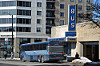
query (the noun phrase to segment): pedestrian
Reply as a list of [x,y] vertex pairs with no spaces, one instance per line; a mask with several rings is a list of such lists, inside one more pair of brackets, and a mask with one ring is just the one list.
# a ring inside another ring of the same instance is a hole
[[7,53],[5,53],[4,56],[5,60],[7,57]]
[[80,59],[79,56],[78,52],[76,52],[75,59]]

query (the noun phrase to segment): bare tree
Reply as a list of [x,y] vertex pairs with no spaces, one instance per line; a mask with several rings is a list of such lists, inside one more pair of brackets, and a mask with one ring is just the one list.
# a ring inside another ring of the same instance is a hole
[[[88,14],[88,10],[86,14],[83,13],[80,13],[81,14],[81,16],[78,16],[78,18],[83,18],[84,20],[92,21],[95,24],[100,28],[100,3],[99,0],[96,0],[94,3],[89,3],[91,7],[90,7],[90,11],[89,11],[90,13]],[[89,15],[90,14],[90,15]]]

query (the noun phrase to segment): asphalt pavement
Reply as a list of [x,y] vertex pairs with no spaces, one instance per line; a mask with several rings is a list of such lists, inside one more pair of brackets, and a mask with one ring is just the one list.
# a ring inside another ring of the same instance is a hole
[[28,62],[30,61],[24,62],[20,61],[20,59],[19,58],[15,58],[11,59],[12,58],[8,58],[5,60],[4,58],[0,58],[0,66],[83,66],[79,64],[72,64],[69,62],[68,62],[65,60],[58,62],[48,62],[44,63],[34,62]]

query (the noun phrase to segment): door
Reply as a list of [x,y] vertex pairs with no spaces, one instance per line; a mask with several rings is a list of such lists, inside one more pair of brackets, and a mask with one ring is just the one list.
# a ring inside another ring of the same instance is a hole
[[99,59],[99,45],[83,45],[83,56],[88,58],[89,59],[93,61],[98,61]]

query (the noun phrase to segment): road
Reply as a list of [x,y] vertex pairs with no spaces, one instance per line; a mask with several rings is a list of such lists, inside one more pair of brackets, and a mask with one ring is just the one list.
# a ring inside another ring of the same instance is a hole
[[48,66],[74,66],[76,65],[69,64],[65,62],[48,62],[44,63],[34,62],[30,62],[26,61],[28,62],[23,62],[19,60],[10,60],[6,59],[8,60],[2,59],[0,59],[0,66],[41,66],[39,65],[45,66],[43,65]]

